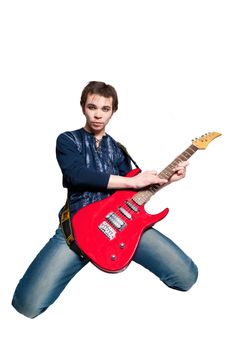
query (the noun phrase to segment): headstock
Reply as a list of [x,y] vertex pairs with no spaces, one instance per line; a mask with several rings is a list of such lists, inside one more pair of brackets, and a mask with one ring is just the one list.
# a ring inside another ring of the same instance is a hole
[[194,138],[196,139],[192,140],[192,144],[194,145],[199,149],[206,149],[206,148],[210,142],[216,138],[216,137],[221,136],[221,133],[215,132],[210,132],[208,133],[207,133],[198,138]]

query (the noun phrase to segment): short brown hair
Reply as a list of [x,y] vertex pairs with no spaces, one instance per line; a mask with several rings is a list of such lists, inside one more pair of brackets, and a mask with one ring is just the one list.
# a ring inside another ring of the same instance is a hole
[[118,98],[117,93],[114,87],[103,82],[96,81],[92,81],[87,84],[87,85],[83,90],[81,96],[80,102],[83,112],[84,110],[84,109],[88,94],[96,94],[107,98],[112,97],[113,100],[112,103],[113,112],[116,112],[118,108]]

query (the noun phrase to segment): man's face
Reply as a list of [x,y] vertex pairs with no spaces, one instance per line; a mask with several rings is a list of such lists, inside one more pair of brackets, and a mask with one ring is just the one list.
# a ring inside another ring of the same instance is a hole
[[84,110],[84,114],[86,118],[86,123],[85,127],[87,131],[97,134],[105,133],[104,132],[105,128],[111,118],[113,113],[112,104],[112,97],[107,98],[96,94],[88,94],[86,104],[85,102]]

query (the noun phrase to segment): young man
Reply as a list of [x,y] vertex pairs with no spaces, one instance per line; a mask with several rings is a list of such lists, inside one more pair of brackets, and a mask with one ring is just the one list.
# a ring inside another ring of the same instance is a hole
[[[133,177],[124,177],[131,169],[130,160],[111,136],[106,133],[105,129],[113,114],[118,109],[118,100],[116,91],[113,87],[102,82],[92,81],[83,90],[80,101],[83,113],[86,118],[85,126],[78,130],[63,133],[58,136],[56,149],[57,159],[63,175],[63,186],[68,188],[68,193],[71,217],[81,208],[96,201],[103,199],[112,194],[113,190],[128,189],[140,189],[153,184],[164,186],[181,179],[185,176],[187,162],[180,163],[169,180],[161,179],[154,170],[142,172]],[[30,318],[34,318],[46,310],[58,297],[72,278],[87,264],[88,260],[82,258],[68,247],[60,225],[55,234],[39,253],[28,269],[16,288],[12,303],[17,311]],[[197,267],[189,257],[167,237],[151,227],[144,232],[132,260],[140,264],[160,278],[168,287],[182,291],[188,291],[196,281],[198,273]]]

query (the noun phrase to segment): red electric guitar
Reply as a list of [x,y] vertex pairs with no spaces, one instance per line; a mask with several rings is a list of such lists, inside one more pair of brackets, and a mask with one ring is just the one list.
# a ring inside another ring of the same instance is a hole
[[[148,201],[159,189],[159,185],[151,185],[138,191],[132,190],[119,190],[115,192],[109,197],[91,204],[81,209],[73,216],[72,221],[73,231],[76,242],[79,247],[90,260],[93,263],[99,268],[107,272],[119,272],[123,270],[128,266],[132,259],[139,242],[141,236],[146,229],[152,226],[166,216],[168,212],[168,208],[157,214],[153,215],[149,214],[145,211],[144,206]],[[169,179],[174,172],[174,169],[179,162],[188,160],[198,149],[205,149],[210,142],[221,134],[216,132],[212,132],[192,141],[192,144],[161,172],[159,173],[159,177]],[[134,176],[140,172],[140,169],[134,169],[127,174],[128,178]]]

